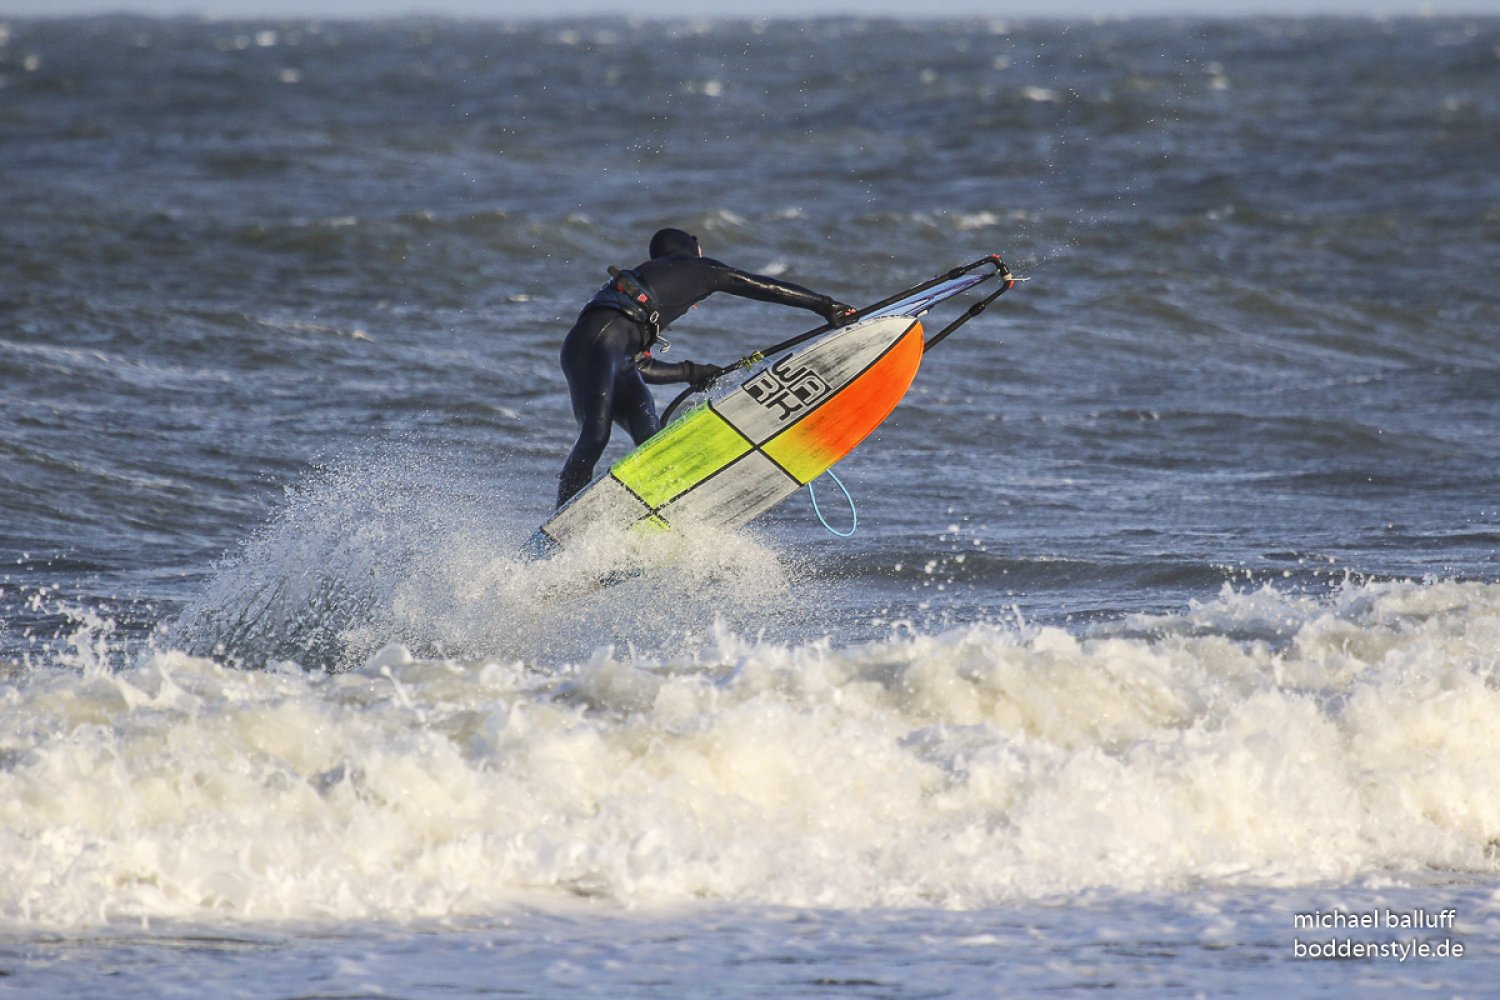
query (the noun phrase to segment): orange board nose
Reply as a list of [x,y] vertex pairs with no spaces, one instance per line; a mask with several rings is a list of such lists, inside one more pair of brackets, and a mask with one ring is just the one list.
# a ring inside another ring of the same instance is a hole
[[923,352],[923,333],[921,323],[916,323],[878,360],[834,396],[823,403],[812,413],[765,444],[762,450],[802,484],[816,478],[846,455],[877,427],[892,411],[907,391],[919,367]]

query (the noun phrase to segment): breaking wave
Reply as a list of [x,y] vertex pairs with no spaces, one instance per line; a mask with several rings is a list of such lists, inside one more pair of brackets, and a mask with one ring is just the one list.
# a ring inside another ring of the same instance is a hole
[[536,895],[601,897],[629,904],[710,899],[795,906],[972,908],[1107,887],[1133,891],[1231,885],[1284,886],[1426,870],[1493,872],[1500,822],[1497,656],[1500,648],[1500,585],[1473,583],[1350,583],[1323,597],[1231,589],[1182,613],[1126,619],[1074,633],[1051,627],[971,625],[943,632],[896,631],[878,642],[779,644],[718,627],[667,654],[602,643],[589,656],[551,667],[508,656],[429,658],[392,643],[345,672],[307,671],[283,662],[248,671],[165,647],[116,670],[81,657],[33,667],[0,687],[0,912],[7,923],[50,927],[147,918],[258,920],[439,917],[490,912]]

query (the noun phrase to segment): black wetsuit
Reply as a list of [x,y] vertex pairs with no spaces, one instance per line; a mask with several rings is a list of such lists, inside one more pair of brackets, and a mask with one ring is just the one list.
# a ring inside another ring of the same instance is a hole
[[[646,384],[697,383],[716,369],[689,361],[669,365],[651,357],[649,351],[657,330],[666,328],[699,301],[716,292],[807,309],[830,319],[842,307],[832,299],[797,285],[739,270],[713,259],[699,256],[695,238],[669,229],[652,240],[652,258],[629,272],[650,292],[658,316],[656,330],[622,310],[614,281],[610,282],[586,305],[564,340],[560,358],[581,432],[559,476],[559,507],[590,482],[596,464],[610,439],[612,423],[619,423],[638,445],[660,429],[655,402]],[[675,234],[683,238],[662,240],[664,234]]]

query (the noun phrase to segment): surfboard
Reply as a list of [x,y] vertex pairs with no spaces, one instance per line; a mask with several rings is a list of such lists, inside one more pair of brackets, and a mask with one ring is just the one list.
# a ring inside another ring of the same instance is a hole
[[885,420],[908,390],[924,354],[922,322],[911,315],[880,315],[832,332],[757,365],[738,385],[714,393],[625,456],[541,525],[529,548],[538,554],[599,530],[658,531],[689,525],[736,529],[760,515],[838,463]]

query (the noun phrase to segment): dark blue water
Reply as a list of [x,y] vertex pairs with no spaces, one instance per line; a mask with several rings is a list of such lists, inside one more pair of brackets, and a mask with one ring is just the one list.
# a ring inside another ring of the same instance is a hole
[[[831,541],[796,499],[762,529],[839,578],[838,609],[814,628],[857,631],[865,607],[922,600],[964,619],[1013,602],[1042,617],[1178,606],[1231,580],[1337,575],[1490,578],[1497,567],[1497,292],[1497,23],[1492,20],[1047,23],[842,21],[713,24],[258,23],[105,19],[9,22],[0,56],[0,161],[6,215],[0,245],[6,595],[7,644],[36,624],[22,606],[36,588],[120,614],[138,631],[171,614],[314,468],[395,440],[440,451],[449,486],[493,500],[495,516],[523,528],[541,518],[573,429],[554,352],[576,309],[609,263],[634,263],[652,229],[670,222],[698,231],[713,253],[859,302],[995,249],[1032,280],[931,357],[906,405],[844,468],[865,528],[853,542]],[[801,318],[742,303],[712,301],[679,327],[680,355],[717,362],[800,329]],[[950,585],[938,596],[907,577],[935,557]]]

